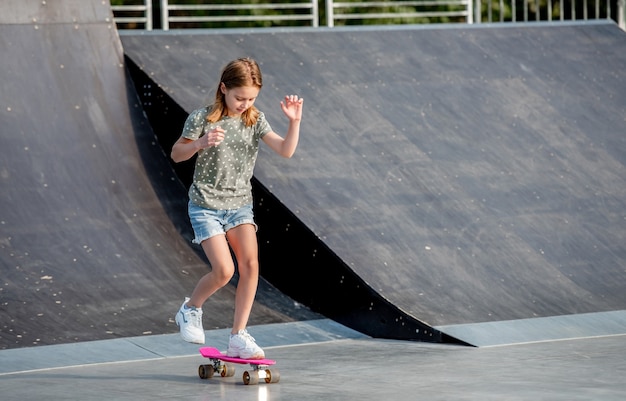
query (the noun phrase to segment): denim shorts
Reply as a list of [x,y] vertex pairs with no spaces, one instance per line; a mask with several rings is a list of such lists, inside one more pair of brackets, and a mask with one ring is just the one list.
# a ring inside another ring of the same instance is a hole
[[197,205],[190,201],[188,205],[188,211],[195,237],[192,242],[196,244],[200,244],[207,239],[217,235],[224,234],[231,229],[242,224],[252,224],[256,231],[258,228],[254,220],[252,204],[245,205],[238,209],[226,210],[220,210],[208,209]]

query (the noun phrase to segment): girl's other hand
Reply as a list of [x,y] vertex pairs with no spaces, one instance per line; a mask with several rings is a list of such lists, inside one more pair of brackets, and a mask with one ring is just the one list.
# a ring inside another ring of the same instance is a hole
[[216,127],[198,139],[198,144],[201,150],[208,147],[217,146],[223,142],[225,135],[224,136],[225,131],[220,127]]

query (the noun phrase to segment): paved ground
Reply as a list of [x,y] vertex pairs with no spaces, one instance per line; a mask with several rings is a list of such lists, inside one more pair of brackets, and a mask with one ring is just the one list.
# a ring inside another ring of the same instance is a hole
[[[626,398],[626,335],[486,348],[371,339],[329,321],[316,321],[253,327],[251,330],[261,344],[271,344],[266,350],[268,356],[277,360],[281,376],[280,383],[245,386],[241,378],[243,368],[238,366],[235,377],[201,380],[197,375],[197,367],[205,360],[196,353],[196,346],[181,343],[177,334],[0,351],[0,390],[3,400],[155,400],[294,400],[307,401],[330,400],[375,400],[390,399],[413,400],[622,400]],[[207,332],[208,341],[223,348],[224,331]],[[88,362],[98,358],[102,362]]]

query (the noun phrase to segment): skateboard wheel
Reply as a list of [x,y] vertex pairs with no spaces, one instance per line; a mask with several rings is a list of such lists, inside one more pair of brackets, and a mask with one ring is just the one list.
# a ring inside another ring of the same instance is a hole
[[274,369],[270,370],[265,370],[266,374],[265,381],[267,383],[275,383],[279,382],[280,378],[280,373],[278,369]]
[[235,368],[234,366],[229,364],[225,364],[221,372],[221,376],[224,377],[230,377],[234,376],[235,372]]
[[254,385],[259,383],[259,376],[258,371],[250,371],[252,372],[245,371],[243,375],[243,378],[244,384],[249,385],[251,384]]
[[214,376],[214,369],[212,365],[200,365],[198,369],[198,373],[200,378],[203,379],[208,379]]

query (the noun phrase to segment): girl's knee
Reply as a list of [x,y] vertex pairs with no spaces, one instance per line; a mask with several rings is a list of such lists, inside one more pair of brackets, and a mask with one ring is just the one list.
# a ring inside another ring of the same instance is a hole
[[214,268],[212,271],[213,278],[218,285],[222,287],[228,284],[234,275],[234,265],[232,268],[230,267]]
[[247,260],[249,261],[245,261],[238,263],[238,268],[240,276],[257,275],[258,277],[259,271],[259,264],[257,260]]

